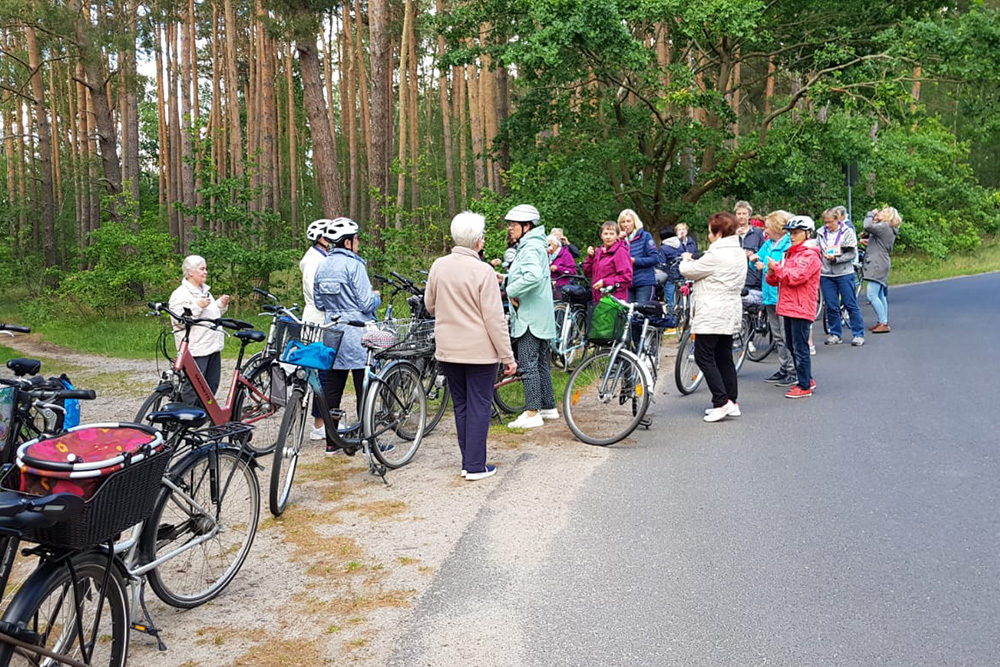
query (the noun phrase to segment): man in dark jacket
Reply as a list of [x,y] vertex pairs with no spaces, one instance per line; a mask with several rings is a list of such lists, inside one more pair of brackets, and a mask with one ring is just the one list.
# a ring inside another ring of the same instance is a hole
[[752,213],[752,208],[748,202],[740,200],[736,204],[733,210],[738,222],[737,234],[748,259],[748,269],[745,286],[749,293],[744,299],[744,303],[762,303],[762,271],[756,268],[755,264],[758,260],[758,252],[763,245],[765,240],[761,229],[750,224],[750,220]]
[[689,251],[695,259],[699,255],[695,239],[689,235],[688,226],[684,223],[678,223],[673,230],[674,236],[665,237],[662,229],[661,234],[662,241],[660,252],[668,277],[664,287],[664,300],[668,307],[672,310],[674,302],[675,283],[682,279],[678,269],[679,261],[682,254]]

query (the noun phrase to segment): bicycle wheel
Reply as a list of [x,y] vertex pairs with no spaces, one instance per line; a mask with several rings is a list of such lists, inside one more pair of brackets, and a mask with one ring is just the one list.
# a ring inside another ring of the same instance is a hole
[[424,437],[434,430],[442,418],[447,408],[450,396],[448,385],[440,364],[435,358],[425,359],[421,376],[421,380],[424,387],[427,410],[427,422],[423,432]]
[[571,317],[569,306],[567,303],[557,303],[554,308],[554,316],[556,337],[552,342],[550,349],[551,359],[552,365],[558,368],[566,368],[565,351],[568,346],[568,330],[564,332],[564,326],[567,322],[567,317]]
[[[130,630],[126,585],[115,565],[109,574],[107,556],[93,550],[72,557],[76,580],[75,585],[65,561],[47,561],[32,573],[15,595],[3,616],[3,622],[22,627],[23,631],[12,633],[22,640],[95,667],[125,667]],[[22,666],[55,665],[57,661],[30,653],[30,649],[16,649],[8,644],[0,643],[0,665]],[[91,654],[88,661],[83,651]],[[82,628],[82,642],[78,628]],[[80,609],[75,605],[78,598]]]
[[563,411],[568,425],[574,436],[587,444],[605,446],[619,442],[633,432],[644,416],[651,399],[644,374],[635,355],[624,350],[598,354],[583,362],[571,375],[564,394]]
[[258,456],[268,454],[275,450],[284,409],[276,406],[270,402],[271,392],[271,369],[272,359],[267,358],[243,375],[254,389],[253,392],[243,383],[238,383],[232,410],[232,420],[254,425],[255,429],[246,445]]
[[273,455],[269,488],[269,509],[273,516],[280,516],[286,508],[308,421],[309,396],[304,385],[297,385],[293,391],[282,417],[276,448]]
[[150,586],[162,602],[178,608],[192,608],[213,599],[227,586],[243,564],[255,537],[260,509],[259,481],[250,463],[238,450],[213,444],[195,450],[169,471],[166,478],[176,489],[164,484],[142,536],[142,547],[148,562],[176,553],[147,574]]
[[371,451],[382,464],[391,469],[402,467],[412,460],[422,440],[426,419],[426,402],[419,372],[410,363],[398,362],[387,366],[373,382],[365,399],[363,419],[365,437],[370,440]]
[[522,377],[518,374],[512,377],[508,377],[503,374],[504,369],[503,365],[498,365],[496,384],[505,383],[500,386],[494,386],[494,402],[499,409],[508,414],[518,414],[526,410],[526,399]]
[[765,314],[762,312],[752,316],[753,325],[751,328],[750,336],[747,346],[747,356],[751,361],[760,362],[770,355],[774,347],[773,336],[771,329]]
[[678,346],[674,372],[676,386],[682,394],[689,395],[697,389],[703,378],[703,374],[695,360],[695,337],[690,331],[684,331]]
[[141,405],[133,421],[137,423],[141,424],[147,415],[160,410],[162,406],[172,401],[172,392],[169,390],[155,391],[147,397]]
[[745,312],[742,320],[740,332],[733,336],[732,345],[732,351],[734,366],[737,373],[741,370],[743,364],[747,356],[748,344],[753,331],[753,325],[752,318],[749,314]]
[[564,345],[564,365],[567,372],[571,371],[574,363],[585,356],[587,336],[587,323],[586,312],[579,310],[574,310],[571,315],[571,319]]

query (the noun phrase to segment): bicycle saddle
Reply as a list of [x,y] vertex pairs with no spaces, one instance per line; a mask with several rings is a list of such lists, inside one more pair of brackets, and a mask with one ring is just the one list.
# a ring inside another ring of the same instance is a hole
[[648,317],[659,317],[663,315],[663,311],[662,308],[658,302],[647,302],[643,303],[636,304],[636,312]]
[[2,491],[0,495],[0,526],[15,528],[46,528],[74,518],[82,512],[85,500],[75,494],[63,493],[38,498],[11,491]]
[[197,428],[205,424],[208,420],[208,415],[206,411],[200,408],[182,403],[167,403],[161,410],[148,415],[147,420],[153,424],[172,425],[184,425],[193,428]]
[[264,341],[266,337],[263,332],[256,330],[241,330],[233,334],[236,338],[250,342],[260,342]]
[[7,361],[6,366],[12,370],[17,377],[22,377],[25,375],[36,375],[41,368],[41,363],[39,360],[24,358],[15,358]]

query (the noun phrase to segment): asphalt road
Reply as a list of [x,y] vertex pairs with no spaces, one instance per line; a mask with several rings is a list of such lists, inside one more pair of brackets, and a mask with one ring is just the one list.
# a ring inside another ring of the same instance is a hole
[[[995,421],[1000,414],[1000,273],[889,290],[891,334],[869,337],[863,348],[821,346],[813,360],[818,390],[812,399],[785,400],[781,390],[761,381],[775,370],[774,359],[746,365],[740,376],[742,417],[708,425],[700,420],[709,398],[705,387],[686,398],[675,393],[670,375],[661,381],[652,430],[638,435],[634,444],[619,447],[568,502],[568,523],[499,565],[490,550],[526,526],[504,525],[500,517],[484,511],[443,568],[392,661],[395,665],[666,666],[987,666],[1000,664],[1000,457]],[[443,651],[442,642],[464,643],[464,651]]]

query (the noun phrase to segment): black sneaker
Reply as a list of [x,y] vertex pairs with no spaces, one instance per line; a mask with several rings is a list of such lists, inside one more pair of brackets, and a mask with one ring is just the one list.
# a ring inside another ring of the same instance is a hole
[[786,375],[780,371],[777,371],[771,376],[765,379],[764,381],[770,383],[777,383],[781,381]]
[[788,387],[797,384],[797,377],[793,375],[784,375],[783,378],[776,382],[777,386],[784,387]]

